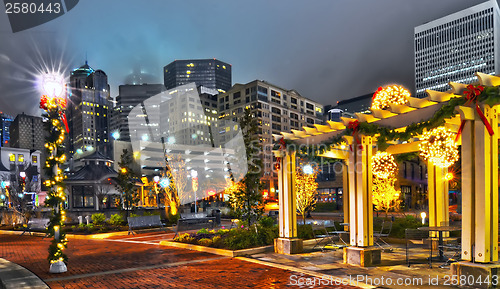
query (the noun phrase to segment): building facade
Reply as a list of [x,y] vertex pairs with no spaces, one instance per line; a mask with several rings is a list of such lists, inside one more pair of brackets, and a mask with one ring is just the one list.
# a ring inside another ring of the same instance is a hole
[[167,89],[171,89],[188,83],[195,82],[196,86],[202,86],[223,92],[227,91],[231,88],[232,82],[232,78],[231,65],[214,58],[214,59],[179,60],[174,61],[164,67],[164,84]]
[[288,132],[301,129],[303,126],[312,127],[323,122],[323,105],[300,95],[297,91],[282,88],[264,81],[256,80],[245,84],[236,84],[226,93],[219,94],[218,100],[219,104],[218,141],[223,143],[235,137],[239,132],[239,128],[238,123],[244,114],[244,109],[249,108],[253,114],[258,119],[259,125],[259,136],[263,150],[262,156],[264,173],[263,178],[268,190],[270,196],[277,187],[277,174],[275,170],[275,159],[272,153],[272,147],[274,143],[272,135],[278,135],[282,132]]
[[9,146],[10,136],[10,125],[14,119],[10,116],[2,113],[0,113],[0,147]]
[[44,131],[42,119],[41,117],[27,115],[23,113],[16,116],[10,127],[10,147],[29,149],[41,151],[44,147]]
[[70,79],[70,92],[67,111],[67,116],[69,128],[68,149],[70,156],[78,158],[78,156],[86,151],[98,151],[107,156],[111,156],[111,150],[109,124],[109,119],[110,105],[111,101],[107,76],[102,70],[94,70],[87,63],[71,72]]
[[146,100],[151,97],[166,90],[164,84],[142,84],[140,85],[119,85],[119,94],[116,98],[116,105],[113,112],[113,124],[111,130],[111,134],[117,139],[124,141],[130,141],[129,122],[134,122],[137,116],[129,115],[132,109]]
[[488,74],[500,74],[499,52],[500,28],[500,11],[496,0],[490,1],[474,6],[416,27],[414,31],[415,81],[416,97],[426,97],[425,89],[446,91],[450,89],[448,82],[470,83],[477,82],[474,72],[482,72]]

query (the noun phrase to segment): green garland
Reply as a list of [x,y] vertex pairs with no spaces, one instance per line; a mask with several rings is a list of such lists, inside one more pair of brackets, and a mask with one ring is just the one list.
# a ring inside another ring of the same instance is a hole
[[[446,119],[454,117],[457,113],[455,107],[465,105],[468,99],[464,96],[452,98],[438,110],[435,113],[429,120],[411,124],[406,127],[405,131],[399,132],[394,129],[387,128],[374,123],[360,122],[357,129],[359,134],[370,136],[378,135],[377,140],[377,145],[379,150],[384,151],[389,147],[389,141],[408,141],[414,137],[422,134],[425,130],[429,130],[443,125]],[[291,148],[298,152],[302,158],[306,158],[310,160],[317,160],[320,155],[331,149],[335,146],[341,144],[344,136],[352,136],[355,129],[347,127],[344,131],[339,134],[320,144],[306,145],[299,145],[300,150],[295,150],[299,146],[290,140],[286,140],[287,145],[287,149]],[[477,101],[492,106],[500,103],[500,86],[494,87],[485,87],[481,94],[477,97]]]
[[64,153],[64,140],[66,132],[62,121],[65,105],[64,100],[57,99],[44,96],[39,107],[45,110],[44,116],[49,120],[44,124],[45,129],[48,133],[45,145],[47,158],[45,164],[45,171],[48,178],[44,183],[49,189],[47,197],[45,201],[45,205],[52,208],[52,213],[49,224],[48,231],[49,236],[54,237],[48,250],[49,252],[48,260],[50,264],[58,262],[67,262],[67,256],[63,253],[63,249],[67,248],[67,238],[63,229],[64,223],[66,217],[63,205],[66,199],[64,188],[64,176],[60,166],[65,163],[66,157]]

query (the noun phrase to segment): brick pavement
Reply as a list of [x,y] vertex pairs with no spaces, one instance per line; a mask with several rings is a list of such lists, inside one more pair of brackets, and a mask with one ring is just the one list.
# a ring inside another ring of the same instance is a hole
[[[48,274],[47,249],[51,240],[33,236],[0,235],[0,257],[16,263],[29,269],[45,281],[52,288],[206,288],[281,288],[285,287],[308,288],[288,285],[290,276],[293,272],[286,270],[205,253],[144,243],[119,242],[115,240],[92,240],[70,239],[66,253],[69,257],[68,265],[68,272],[60,274]],[[151,240],[147,237],[134,240]],[[148,236],[140,234],[134,237]],[[129,240],[130,236],[121,239]],[[355,288],[345,286],[341,288]],[[320,285],[313,288],[322,288]]]

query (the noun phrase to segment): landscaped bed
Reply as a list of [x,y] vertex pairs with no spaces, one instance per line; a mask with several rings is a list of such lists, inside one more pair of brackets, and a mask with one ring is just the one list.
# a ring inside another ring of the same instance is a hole
[[[274,219],[270,218],[263,218],[256,224],[249,226],[242,225],[236,228],[226,229],[221,229],[217,231],[213,230],[202,229],[195,233],[185,233],[174,238],[174,241],[184,243],[231,250],[238,250],[273,245],[275,238],[278,238],[278,226],[274,224]],[[311,225],[298,225],[298,232],[299,238],[305,239],[309,239],[313,238],[312,229]]]

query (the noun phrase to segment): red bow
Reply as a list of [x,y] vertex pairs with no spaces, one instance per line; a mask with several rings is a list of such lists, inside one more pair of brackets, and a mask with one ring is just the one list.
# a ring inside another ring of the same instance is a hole
[[376,98],[377,94],[382,90],[384,89],[381,87],[379,87],[377,91],[373,94],[372,100]]
[[40,107],[39,105],[40,108],[45,110],[47,109],[47,105],[48,99],[46,95],[42,95],[40,103]]
[[[357,120],[356,120],[349,122],[349,123],[347,128],[352,130],[352,134],[354,138],[355,142],[355,145],[357,145],[362,142],[360,141],[358,133],[359,129],[359,121]],[[352,147],[350,147],[351,152],[352,151]],[[362,146],[359,147],[362,149]]]
[[[466,100],[467,100],[465,104],[467,106],[474,104],[477,112],[479,116],[486,128],[491,137],[494,133],[490,123],[484,115],[479,106],[477,97],[481,94],[484,89],[484,87],[479,85],[479,86],[468,85],[465,90],[464,93]],[[462,120],[461,124],[458,131],[455,141],[459,141],[458,140],[462,132],[465,125],[465,120]]]
[[[278,141],[280,145],[279,151],[280,150],[282,150],[286,148],[286,144],[284,138],[282,138]],[[277,161],[275,165],[276,170],[280,170],[280,167],[281,157],[277,157],[276,160]]]

